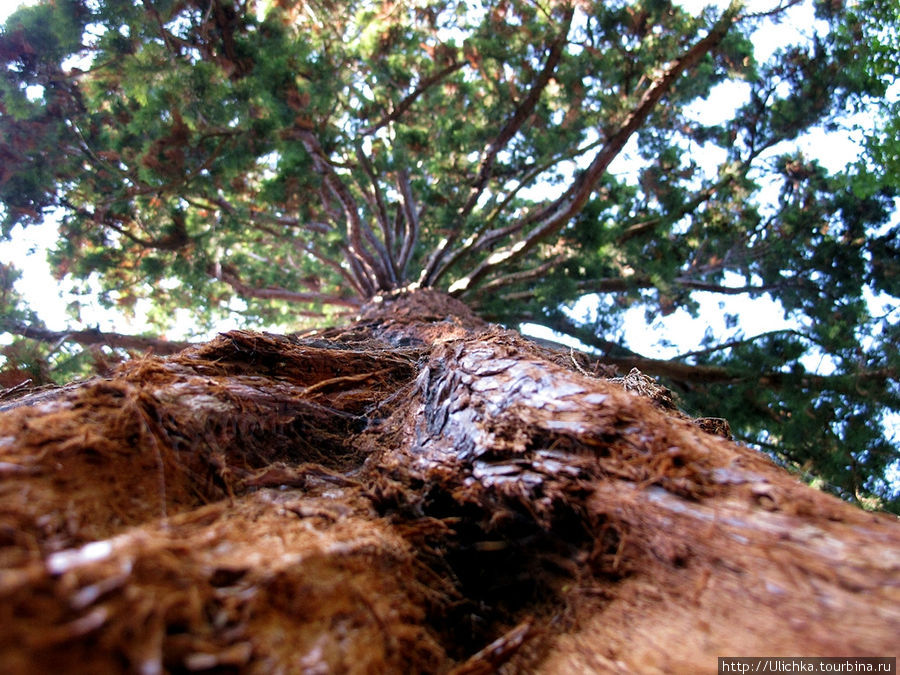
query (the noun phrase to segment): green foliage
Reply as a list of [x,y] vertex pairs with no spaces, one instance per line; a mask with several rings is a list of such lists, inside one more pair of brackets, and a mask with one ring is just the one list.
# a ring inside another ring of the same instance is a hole
[[[859,108],[863,102],[867,105],[866,120],[871,124],[874,116],[874,128],[867,129],[866,156],[857,166],[856,183],[857,191],[871,193],[887,187],[895,192],[900,190],[900,100],[896,89],[900,65],[900,23],[896,20],[900,12],[900,3],[896,0],[864,0],[849,8],[846,18],[837,33],[838,48],[847,64],[843,74],[846,79],[857,82],[864,101],[856,100],[852,102]],[[871,114],[872,108],[881,113],[875,116]]]
[[[68,345],[58,341],[54,344],[45,344],[29,339],[13,335],[10,340],[0,343],[0,391],[21,385],[38,386],[54,383],[63,384],[91,373],[96,360],[90,352],[75,345]],[[26,325],[38,329],[44,328],[43,322],[22,298],[16,288],[16,283],[22,275],[14,266],[0,263],[0,332],[15,333],[16,326]]]
[[[890,471],[899,457],[884,428],[885,412],[898,412],[896,337],[900,232],[896,218],[900,110],[891,94],[899,57],[897,0],[811,1],[819,17],[813,33],[757,62],[753,35],[783,15],[755,16],[751,2],[693,16],[669,0],[561,3],[500,0],[489,2],[275,1],[256,5],[218,0],[136,3],[108,0],[55,0],[17,11],[0,33],[0,196],[3,236],[59,213],[60,239],[50,259],[59,278],[99,280],[101,302],[129,313],[150,303],[149,321],[163,330],[178,307],[191,309],[199,332],[239,309],[248,324],[292,326],[350,311],[375,294],[416,283],[448,289],[499,322],[544,321],[594,343],[611,357],[636,358],[624,340],[622,314],[637,305],[652,318],[699,308],[697,292],[778,299],[795,328],[762,337],[741,332],[748,321],[729,320],[730,335],[710,335],[704,349],[682,358],[698,375],[669,381],[693,412],[728,416],[740,436],[850,499],[876,498],[892,509],[900,502]],[[854,111],[871,119],[864,162],[833,174],[794,144],[811,130],[852,126]],[[735,91],[735,113],[723,121],[704,119],[703,101]],[[561,310],[593,297],[590,322],[572,324]],[[634,146],[633,160],[624,168],[610,163]]]

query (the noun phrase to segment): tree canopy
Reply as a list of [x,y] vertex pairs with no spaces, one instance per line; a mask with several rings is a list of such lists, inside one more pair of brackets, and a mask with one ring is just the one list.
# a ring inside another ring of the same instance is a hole
[[[900,412],[897,368],[900,227],[896,221],[898,110],[889,97],[899,58],[896,0],[818,1],[807,37],[757,61],[753,31],[780,19],[798,0],[730,4],[694,14],[667,0],[601,2],[537,0],[374,2],[287,2],[56,0],[17,10],[0,34],[0,195],[3,237],[59,213],[59,240],[50,260],[59,278],[97,279],[103,302],[127,310],[147,300],[152,325],[164,331],[177,308],[191,308],[198,331],[237,311],[250,326],[280,325],[289,330],[356,311],[368,298],[412,285],[446,290],[491,320],[514,326],[530,320],[581,339],[610,364],[662,376],[690,412],[726,416],[736,436],[846,497],[898,508],[896,442],[885,427],[885,414]],[[698,293],[778,299],[793,327],[756,335],[729,315],[730,335],[710,335],[704,347],[668,361],[637,355],[626,342],[621,316],[631,307],[645,307],[649,321],[683,308],[696,313]],[[1,329],[19,337],[5,348],[6,370],[48,369],[48,348],[34,343],[60,341],[17,296],[14,267],[4,264],[0,278]],[[858,112],[870,113],[866,153],[859,163],[835,173],[793,143],[811,129],[843,129]],[[724,121],[708,121],[701,103],[725,86],[739,86],[741,101]],[[635,149],[627,170],[612,164],[628,147]]]

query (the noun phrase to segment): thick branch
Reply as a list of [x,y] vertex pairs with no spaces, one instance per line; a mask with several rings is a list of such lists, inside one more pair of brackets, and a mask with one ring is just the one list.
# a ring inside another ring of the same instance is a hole
[[414,199],[411,188],[409,176],[405,169],[398,172],[397,182],[402,198],[402,206],[405,223],[405,229],[399,261],[401,275],[405,279],[409,263],[412,256],[419,232],[419,220]]
[[0,330],[26,338],[48,343],[73,342],[84,346],[101,345],[138,351],[151,351],[160,355],[174,354],[188,347],[191,343],[187,342],[173,341],[157,338],[122,334],[113,332],[102,332],[96,329],[72,331],[54,331],[7,320],[3,320],[0,324]]
[[605,360],[609,357],[621,357],[639,359],[646,358],[616,342],[602,338],[588,327],[579,325],[560,311],[555,311],[551,316],[535,320],[558,333],[571,336],[579,340],[583,343],[600,351],[602,355],[601,360]]
[[388,272],[383,263],[379,263],[366,248],[362,241],[363,229],[356,203],[346,186],[335,173],[328,160],[326,155],[317,138],[307,129],[298,129],[298,137],[310,155],[317,170],[323,177],[327,185],[343,208],[347,219],[347,227],[348,243],[351,253],[360,258],[374,273],[378,286],[388,289],[391,285]]
[[578,157],[601,145],[602,141],[595,141],[573,150],[569,150],[555,156],[549,161],[532,167],[526,173],[484,220],[480,235],[471,237],[451,253],[444,256],[435,278],[441,277],[464,257],[473,254],[484,252],[506,237],[519,232],[522,228],[522,223],[514,223],[505,227],[491,229],[487,229],[508,206],[520,191],[531,185],[534,180],[545,172],[561,162]]
[[[301,303],[317,303],[347,307],[355,309],[359,307],[361,302],[357,299],[313,292],[298,292],[276,287],[260,288],[249,286],[241,280],[234,268],[228,265],[217,264],[209,268],[210,275],[228,284],[241,296],[265,299],[276,299]],[[320,316],[322,312],[297,312],[311,316]]]
[[[700,206],[714,196],[721,189],[743,174],[752,161],[764,148],[752,153],[736,167],[730,167],[719,180],[695,194],[693,198],[675,212],[633,224],[616,240],[619,245],[631,239],[653,230],[664,222],[672,223],[693,212]],[[485,231],[477,238],[473,237],[457,249],[446,259],[438,273],[439,276],[451,268],[464,256],[481,253],[493,247],[500,241],[520,231],[524,227],[521,221],[504,227]],[[505,209],[517,193],[545,170],[566,159],[577,157],[603,143],[596,141],[574,151],[566,152],[541,166],[535,167],[504,199],[485,221],[490,222]]]
[[[392,225],[374,169],[361,144],[356,144],[356,151],[357,158],[372,187],[372,196],[366,197],[375,215],[381,231],[392,281],[397,282],[401,276],[398,269]],[[368,191],[361,186],[364,196],[368,195]]]
[[519,283],[540,279],[565,260],[567,256],[554,256],[539,266],[521,271],[508,274],[501,277],[494,278],[477,289],[480,296],[486,292],[495,291],[500,288]]
[[898,373],[893,368],[882,368],[854,373],[850,375],[836,375],[796,374],[787,372],[773,371],[761,373],[750,373],[731,370],[720,366],[683,364],[676,361],[627,357],[603,357],[602,362],[625,369],[637,368],[646,374],[670,379],[675,381],[701,383],[723,383],[756,382],[761,388],[778,389],[794,387],[804,390],[820,392],[827,391],[858,393],[857,385],[862,382],[871,381],[880,382],[897,379]]
[[[625,372],[635,367],[645,374],[685,383],[728,384],[753,382],[765,389],[781,389],[793,387],[814,392],[828,391],[858,393],[857,385],[862,382],[881,382],[898,379],[898,372],[892,368],[880,368],[857,372],[850,375],[839,374],[833,375],[799,374],[777,371],[761,372],[750,372],[731,369],[722,366],[701,364],[686,364],[674,360],[654,359],[636,355],[607,355],[600,357],[602,363],[615,366]],[[578,338],[587,344],[604,349],[624,349],[614,343],[601,339],[591,339],[579,334]]]
[[376,289],[375,281],[369,272],[363,267],[364,261],[359,258],[348,249],[344,249],[346,253],[346,261],[350,269],[352,275],[357,281],[362,291],[362,296],[367,298],[375,295]]
[[382,264],[376,268],[376,272],[380,272],[384,277],[382,288],[386,283],[389,288],[395,288],[399,280],[394,270],[396,266],[392,255],[388,250],[385,244],[378,238],[365,220],[361,221],[366,240],[370,243],[375,250]]
[[467,200],[457,214],[457,229],[442,242],[432,255],[423,273],[421,282],[425,286],[433,286],[437,279],[439,267],[449,247],[453,245],[462,231],[465,220],[475,206],[489,179],[497,156],[515,135],[534,111],[542,94],[556,70],[563,53],[573,15],[573,10],[570,6],[566,11],[562,29],[551,45],[547,59],[541,72],[528,94],[519,104],[498,134],[484,150],[477,175],[471,187]]
[[536,226],[517,242],[498,251],[487,258],[468,275],[450,285],[449,293],[458,296],[464,294],[486,275],[498,267],[522,256],[543,240],[556,233],[581,211],[609,165],[621,151],[631,136],[641,127],[663,96],[668,93],[682,74],[694,66],[720,43],[734,22],[738,5],[734,2],[707,34],[682,56],[663,71],[662,75],[651,84],[633,111],[609,138],[588,167],[562,196],[536,214],[521,221],[521,227],[537,222]]
[[[599,337],[588,328],[579,325],[561,313],[557,313],[553,316],[539,319],[539,323],[559,333],[571,336],[601,352],[599,359],[602,363],[615,366],[626,372],[635,367],[645,374],[685,383],[723,383],[756,382],[761,388],[776,389],[792,387],[815,391],[832,391],[856,393],[857,383],[867,381],[881,382],[897,379],[898,373],[893,368],[878,368],[846,375],[838,374],[825,376],[806,373],[800,374],[779,371],[759,372],[748,372],[716,365],[688,364],[674,360],[652,359],[632,351],[616,342]],[[750,341],[782,331],[774,331],[745,340],[737,341],[729,346]],[[691,354],[683,354],[675,359],[687,358]]]
[[[786,279],[776,284],[752,285],[734,287],[680,277],[672,281],[672,285],[691,290],[729,295],[750,294],[759,294],[781,289],[789,285],[798,285],[800,280]],[[632,290],[656,288],[656,284],[648,277],[639,276],[584,280],[576,283],[577,290],[584,293],[621,293]],[[478,293],[487,288],[494,289],[510,285],[517,281],[526,280],[526,277],[518,278],[517,273],[504,276],[486,283],[478,288]],[[536,289],[527,289],[505,296],[517,301],[533,299],[536,295]]]
[[320,251],[320,247],[311,242],[303,242],[294,238],[293,245],[296,250],[306,255],[308,255],[318,260],[339,274],[357,294],[361,298],[367,296],[360,285],[359,281],[349,272],[337,262],[326,256]]

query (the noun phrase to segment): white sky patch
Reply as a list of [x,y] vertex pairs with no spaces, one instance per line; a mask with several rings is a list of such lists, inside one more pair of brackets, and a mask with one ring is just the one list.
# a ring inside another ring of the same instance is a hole
[[64,299],[62,289],[50,274],[49,267],[46,261],[48,250],[55,244],[58,235],[56,222],[48,218],[44,223],[23,229],[18,225],[10,241],[0,240],[0,260],[11,262],[22,275],[15,285],[18,292],[33,302],[32,309],[39,310],[41,317],[52,330],[60,330],[66,327],[66,306],[70,300]]
[[567,335],[560,334],[540,324],[530,323],[524,323],[519,326],[519,330],[523,335],[558,343],[588,353],[594,353],[596,350],[577,339]]
[[0,0],[0,21],[5,21],[8,16],[21,6],[28,6],[37,3],[33,2],[23,2],[16,0]]
[[735,110],[749,101],[750,95],[750,86],[747,82],[729,80],[715,85],[706,99],[694,103],[684,109],[685,117],[706,125],[718,125],[730,120]]
[[[726,324],[726,313],[735,313],[735,302],[718,294],[700,291],[691,295],[699,303],[699,319],[693,318],[687,310],[680,308],[667,316],[660,317],[651,323],[648,330],[628,331],[628,347],[643,355],[653,354],[653,358],[671,358],[683,353],[703,349],[702,343],[708,332],[718,336],[734,332]],[[784,310],[779,302],[766,295],[755,299],[745,298],[740,299],[739,325],[744,328],[749,337],[785,328],[790,324],[784,319]],[[634,307],[626,311],[625,325],[646,324],[643,307]]]
[[861,157],[863,139],[861,135],[829,132],[818,126],[812,129],[797,140],[796,145],[806,156],[814,157],[830,172],[838,172]]

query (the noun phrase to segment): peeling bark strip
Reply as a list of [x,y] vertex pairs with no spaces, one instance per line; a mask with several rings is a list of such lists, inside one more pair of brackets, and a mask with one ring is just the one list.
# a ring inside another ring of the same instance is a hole
[[714,672],[720,655],[892,655],[900,629],[900,531],[894,518],[864,512],[800,484],[759,454],[710,434],[613,382],[580,373],[567,358],[482,322],[452,298],[422,291],[372,304],[352,326],[292,338],[235,331],[169,358],[150,358],[122,366],[115,376],[21,401],[0,418],[0,660],[5,672],[429,672],[490,673],[502,666],[509,672]]

